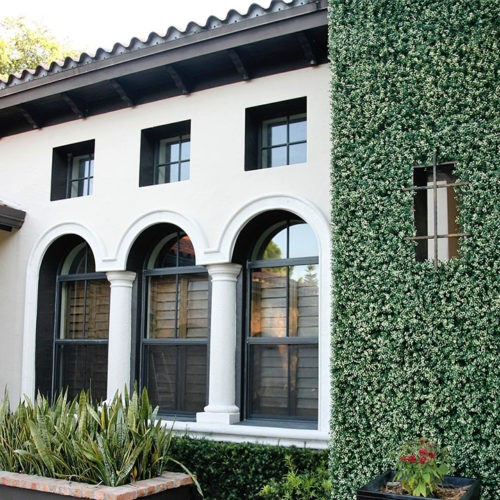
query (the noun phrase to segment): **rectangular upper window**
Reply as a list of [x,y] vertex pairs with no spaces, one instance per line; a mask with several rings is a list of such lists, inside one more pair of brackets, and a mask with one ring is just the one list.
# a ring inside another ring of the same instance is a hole
[[407,238],[416,241],[416,261],[432,260],[437,271],[438,261],[445,261],[458,256],[460,238],[468,235],[460,231],[457,222],[457,206],[456,187],[464,183],[459,181],[455,175],[455,162],[437,163],[435,154],[432,165],[419,165],[414,167],[414,186],[406,189],[414,192],[414,214],[415,236]]
[[306,97],[249,108],[246,111],[245,167],[245,171],[264,168],[269,168],[307,162],[307,124]]
[[94,157],[95,139],[58,147],[53,149],[51,191],[51,200],[56,200],[90,195],[93,191],[94,167]]
[[182,181],[190,179],[190,120],[141,130],[141,148],[139,185],[144,186]]

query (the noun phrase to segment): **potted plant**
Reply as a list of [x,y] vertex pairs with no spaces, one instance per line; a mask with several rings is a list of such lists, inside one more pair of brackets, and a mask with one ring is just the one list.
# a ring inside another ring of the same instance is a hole
[[[42,499],[72,496],[77,498],[130,499],[154,495],[155,498],[177,500],[201,497],[201,491],[195,477],[169,454],[172,433],[157,418],[158,408],[152,409],[145,389],[140,395],[136,389],[130,396],[125,388],[123,397],[117,393],[111,403],[94,404],[88,393],[82,392],[76,399],[70,400],[62,393],[51,406],[46,397],[40,396],[33,402],[29,400],[20,403],[15,410],[11,412],[7,396],[0,405],[0,499],[38,498]],[[181,466],[187,474],[166,472],[171,463]],[[199,494],[193,486],[197,486]]]
[[451,477],[452,469],[449,455],[445,447],[441,447],[425,438],[420,438],[404,444],[397,454],[397,462],[394,471],[388,471],[357,491],[357,500],[381,499],[394,500],[408,500],[422,498],[449,500],[480,500],[480,484],[478,480],[466,478]]

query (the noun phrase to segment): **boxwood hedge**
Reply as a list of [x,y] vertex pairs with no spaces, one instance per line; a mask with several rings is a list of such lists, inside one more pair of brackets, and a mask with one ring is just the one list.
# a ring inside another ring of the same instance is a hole
[[[497,492],[499,445],[498,411],[499,283],[498,132],[497,55],[499,3],[489,0],[329,0],[329,10],[332,81],[332,217],[333,229],[332,414],[331,469],[336,499],[353,498],[356,488],[391,465],[391,453],[401,441],[424,434],[438,439],[450,449],[458,475],[479,477],[484,485],[484,499],[493,498]],[[470,236],[461,240],[459,258],[441,263],[436,273],[431,262],[416,262],[415,243],[404,238],[413,234],[413,194],[401,189],[412,185],[412,166],[430,162],[436,149],[441,161],[456,160],[458,176],[468,184],[459,189],[459,223]]]
[[207,500],[237,500],[258,498],[259,491],[272,479],[279,479],[285,476],[288,471],[286,456],[290,458],[299,473],[312,473],[322,464],[326,464],[328,460],[328,452],[324,450],[315,450],[293,447],[269,446],[260,444],[221,442],[185,437],[180,437],[172,440],[170,450],[171,456],[185,465],[196,475]]

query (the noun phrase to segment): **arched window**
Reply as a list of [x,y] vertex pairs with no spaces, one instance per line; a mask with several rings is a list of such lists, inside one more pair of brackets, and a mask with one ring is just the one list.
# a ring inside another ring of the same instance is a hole
[[245,419],[266,419],[317,421],[318,411],[318,255],[316,239],[310,227],[301,220],[281,212],[270,219],[260,216],[260,222],[252,227],[253,241],[246,263],[245,303],[246,315],[245,321],[243,374],[245,399]]
[[86,243],[80,243],[68,253],[61,266],[57,275],[54,347],[52,386],[52,395],[66,388],[71,398],[84,389],[90,389],[94,398],[101,400],[106,399],[107,377],[108,343],[110,289],[105,273],[95,273],[95,264],[92,252]]
[[191,418],[206,405],[209,316],[209,285],[208,274],[205,268],[195,265],[195,254],[193,246],[188,236],[179,229],[160,239],[149,254],[142,273],[141,348],[141,385],[147,387],[153,405],[159,405],[161,413],[180,417]]

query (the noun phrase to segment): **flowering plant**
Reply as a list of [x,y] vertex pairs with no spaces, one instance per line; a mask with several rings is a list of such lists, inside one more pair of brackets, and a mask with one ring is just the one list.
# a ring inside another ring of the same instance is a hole
[[396,473],[394,479],[401,482],[401,486],[413,496],[429,497],[436,489],[438,484],[442,482],[444,476],[452,472],[449,455],[446,448],[440,447],[434,443],[425,438],[420,438],[408,442],[403,445],[398,456],[396,467]]

